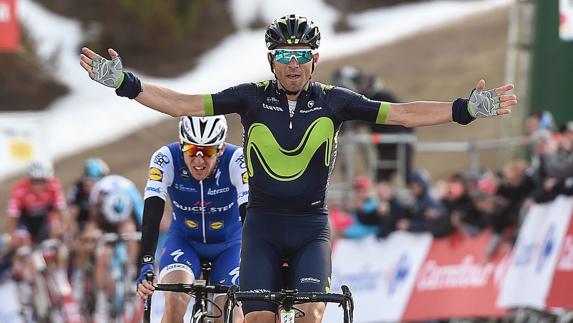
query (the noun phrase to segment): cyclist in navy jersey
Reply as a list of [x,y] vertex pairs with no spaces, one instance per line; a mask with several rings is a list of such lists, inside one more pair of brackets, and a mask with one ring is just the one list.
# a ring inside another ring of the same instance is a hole
[[[212,263],[210,284],[234,285],[238,284],[242,224],[241,217],[246,211],[246,205],[248,198],[248,177],[242,148],[225,142],[228,124],[223,116],[211,117],[182,117],[179,124],[179,141],[162,147],[154,153],[150,161],[148,182],[145,191],[144,218],[141,245],[142,263],[138,280],[138,294],[144,299],[153,292],[154,287],[145,280],[146,273],[154,270],[154,256],[167,195],[171,201],[173,217],[166,241],[161,253],[159,268],[159,282],[164,283],[191,283],[201,275],[201,261],[208,261]],[[166,292],[164,319],[168,322],[182,322],[191,296],[186,294]],[[242,322],[242,312],[237,307],[234,322]],[[222,310],[224,304],[224,297],[216,297],[215,301]]]
[[[311,76],[319,60],[320,31],[308,18],[290,15],[277,19],[267,27],[265,36],[269,66],[276,78],[263,82],[242,84],[215,94],[187,95],[141,81],[132,73],[124,72],[118,53],[112,49],[107,50],[112,60],[106,59],[87,48],[82,49],[80,64],[96,82],[116,89],[116,94],[133,99],[146,106],[172,116],[206,116],[236,113],[240,115],[244,130],[244,150],[250,185],[250,193],[241,251],[240,286],[241,290],[278,290],[281,286],[281,261],[287,257],[290,262],[288,287],[307,292],[322,292],[330,289],[331,256],[330,235],[325,199],[328,182],[336,153],[336,136],[342,122],[348,120],[361,120],[379,124],[400,125],[411,127],[440,124],[451,122],[467,124],[478,118],[509,114],[511,108],[518,103],[515,95],[505,94],[514,87],[510,84],[485,91],[485,81],[480,79],[468,99],[459,98],[451,102],[420,101],[404,103],[392,103],[370,100],[361,95],[346,89],[311,81]],[[243,302],[246,322],[274,322],[276,307],[262,302]],[[305,315],[299,322],[321,322],[325,306],[321,302],[301,305]]]

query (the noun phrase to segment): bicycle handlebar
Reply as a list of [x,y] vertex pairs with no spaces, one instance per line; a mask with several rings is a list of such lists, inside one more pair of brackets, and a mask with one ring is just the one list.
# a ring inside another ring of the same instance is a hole
[[[159,284],[155,286],[155,291],[181,292],[192,295],[205,295],[209,293],[227,293],[231,287],[227,286],[217,285],[206,285],[206,282],[203,280],[197,280],[191,283]],[[151,303],[152,295],[147,297],[144,303],[144,323],[149,323],[151,314]],[[154,275],[151,271],[146,274],[146,280],[151,283],[152,283],[154,279]]]
[[155,287],[155,291],[181,292],[194,295],[201,293],[227,293],[230,287],[229,286],[213,285],[206,285],[200,281],[199,281],[190,284],[186,283],[166,284],[159,284]]
[[345,285],[341,286],[342,294],[313,292],[299,292],[295,290],[282,290],[279,292],[272,292],[238,291],[238,286],[232,286],[227,293],[227,300],[225,304],[225,323],[232,323],[232,312],[238,301],[264,301],[282,305],[288,302],[289,306],[306,303],[317,302],[324,302],[337,303],[344,308],[344,323],[352,323],[354,306],[352,295],[348,287]]
[[314,302],[328,302],[341,304],[347,300],[346,296],[341,294],[329,293],[307,292],[299,292],[291,294],[283,292],[251,292],[248,291],[244,292],[236,292],[233,298],[237,301],[263,301],[280,303],[289,297],[293,300],[293,304],[298,304]]

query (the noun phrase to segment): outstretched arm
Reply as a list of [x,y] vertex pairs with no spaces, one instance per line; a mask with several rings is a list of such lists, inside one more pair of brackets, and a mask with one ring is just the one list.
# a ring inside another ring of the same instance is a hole
[[80,65],[87,71],[90,78],[97,82],[109,87],[115,88],[118,95],[129,97],[148,107],[172,116],[181,116],[185,115],[194,116],[204,116],[204,100],[202,95],[190,95],[184,94],[159,86],[139,81],[133,74],[123,72],[121,60],[118,53],[112,49],[108,49],[111,60],[105,59],[88,48],[84,47],[80,56]]
[[499,115],[505,115],[510,113],[512,108],[517,104],[517,96],[505,93],[513,89],[513,85],[509,84],[493,89],[485,91],[485,80],[479,80],[475,89],[471,94],[469,100],[454,101],[453,106],[451,102],[442,102],[420,101],[405,103],[392,103],[389,108],[387,117],[385,123],[390,124],[402,125],[408,127],[414,127],[441,124],[455,121],[461,123],[458,119],[460,114],[464,117],[470,118],[468,122],[474,119]]

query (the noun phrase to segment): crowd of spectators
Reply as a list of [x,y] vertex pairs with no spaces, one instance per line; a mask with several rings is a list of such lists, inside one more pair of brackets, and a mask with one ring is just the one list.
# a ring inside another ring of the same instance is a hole
[[546,203],[552,201],[559,195],[573,195],[573,120],[557,127],[549,111],[532,113],[527,119],[525,127],[527,138],[524,142],[524,158],[509,161],[499,169],[485,170],[479,173],[454,173],[444,180],[432,181],[428,172],[422,169],[413,170],[408,176],[405,187],[396,186],[385,180],[376,181],[364,176],[356,177],[353,184],[353,200],[345,205],[334,208],[331,213],[334,232],[336,237],[356,239],[372,236],[384,238],[394,231],[429,232],[436,238],[446,237],[453,233],[471,236],[479,235],[483,230],[488,229],[493,232],[486,256],[492,256],[501,242],[515,243],[519,227],[532,203]]

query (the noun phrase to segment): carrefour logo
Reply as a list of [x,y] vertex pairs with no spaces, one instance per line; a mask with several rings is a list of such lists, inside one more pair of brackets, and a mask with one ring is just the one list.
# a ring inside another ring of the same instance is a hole
[[399,259],[395,266],[388,272],[388,294],[392,295],[396,292],[401,285],[405,282],[411,270],[411,266],[407,254],[402,254]]
[[555,224],[552,224],[547,230],[544,238],[542,242],[532,241],[527,241],[520,244],[515,253],[513,264],[518,267],[524,267],[534,263],[536,272],[541,272],[547,263],[548,260],[556,249],[555,241],[556,239],[555,228]]

